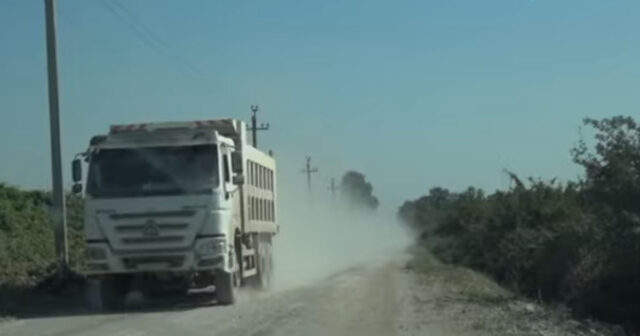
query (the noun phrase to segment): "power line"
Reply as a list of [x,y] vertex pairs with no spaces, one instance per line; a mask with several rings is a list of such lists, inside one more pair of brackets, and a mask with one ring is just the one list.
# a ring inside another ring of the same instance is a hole
[[204,78],[200,70],[177,52],[156,33],[139,19],[135,14],[119,1],[113,1],[113,4],[106,0],[100,0],[103,7],[119,20],[125,24],[134,34],[142,42],[159,54],[180,64],[185,75],[196,80],[200,80]]
[[157,46],[149,37],[132,22],[130,21],[121,13],[106,0],[101,0],[102,5],[113,15],[127,25],[136,36],[145,44],[153,49],[160,54],[164,54],[164,51]]
[[192,72],[197,75],[201,75],[202,71],[196,66],[187,59],[182,56],[163,39],[139,19],[140,18],[136,15],[129,9],[119,0],[115,0],[115,3],[118,8],[130,17],[133,21],[137,22],[140,28],[151,37],[153,41],[154,41],[166,50],[175,58],[175,60],[181,63]]

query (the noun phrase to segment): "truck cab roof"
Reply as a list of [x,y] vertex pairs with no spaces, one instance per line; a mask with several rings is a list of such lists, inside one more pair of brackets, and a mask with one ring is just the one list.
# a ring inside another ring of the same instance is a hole
[[108,134],[95,136],[91,139],[90,146],[94,148],[123,148],[169,146],[179,146],[205,144],[225,144],[232,147],[242,143],[241,139],[245,133],[243,122],[231,119],[221,119],[219,120],[209,120],[185,122],[171,122],[149,123],[118,125],[112,125]]

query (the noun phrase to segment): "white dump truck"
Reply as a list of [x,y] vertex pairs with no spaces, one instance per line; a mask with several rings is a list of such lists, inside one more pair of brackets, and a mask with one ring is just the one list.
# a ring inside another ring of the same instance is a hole
[[[102,303],[105,308],[116,308],[124,304],[125,296],[130,290],[136,289],[148,295],[166,292],[186,292],[194,288],[214,288],[217,301],[221,304],[233,304],[237,288],[246,285],[267,289],[271,281],[273,264],[272,249],[273,236],[278,232],[276,209],[276,165],[271,153],[266,154],[247,143],[246,124],[237,120],[223,119],[202,121],[155,123],[111,126],[108,134],[93,136],[86,152],[78,155],[72,165],[75,193],[85,192],[84,227],[88,258],[88,277],[99,280]],[[82,184],[82,160],[89,165],[84,189]]]

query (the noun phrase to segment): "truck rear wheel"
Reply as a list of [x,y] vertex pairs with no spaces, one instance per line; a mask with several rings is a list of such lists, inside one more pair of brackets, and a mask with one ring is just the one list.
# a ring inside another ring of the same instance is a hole
[[219,271],[215,276],[214,282],[216,299],[219,304],[226,305],[234,304],[236,297],[235,274],[223,271]]
[[266,290],[270,288],[272,283],[273,275],[273,264],[272,247],[270,241],[264,240],[260,241],[258,249],[258,256],[257,269],[256,284],[258,288],[262,290]]
[[100,296],[102,309],[106,311],[112,311],[125,308],[125,298],[130,288],[130,281],[129,277],[122,275],[111,275],[103,277],[100,281]]

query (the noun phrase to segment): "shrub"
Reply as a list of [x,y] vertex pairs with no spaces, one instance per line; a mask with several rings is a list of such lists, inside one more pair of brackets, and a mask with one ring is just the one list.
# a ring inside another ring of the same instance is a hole
[[[24,191],[0,183],[0,287],[30,286],[38,282],[50,273],[56,260],[53,229],[48,210],[50,206],[50,194],[40,191]],[[83,240],[80,234],[82,227],[82,219],[81,215],[82,199],[70,195],[69,208],[69,234],[70,258],[73,266],[79,266],[82,262],[84,253]]]
[[595,145],[591,150],[583,139],[572,152],[574,161],[585,168],[584,180],[561,185],[553,181],[529,180],[527,186],[515,174],[507,172],[515,182],[515,187],[486,196],[481,190],[470,188],[460,193],[454,193],[442,188],[432,188],[428,195],[405,203],[399,210],[399,217],[418,233],[421,243],[427,245],[443,260],[472,267],[484,271],[523,294],[543,300],[566,302],[580,314],[599,317],[614,322],[638,323],[640,299],[640,126],[631,118],[616,117],[600,120],[587,119],[583,122],[595,130]]

